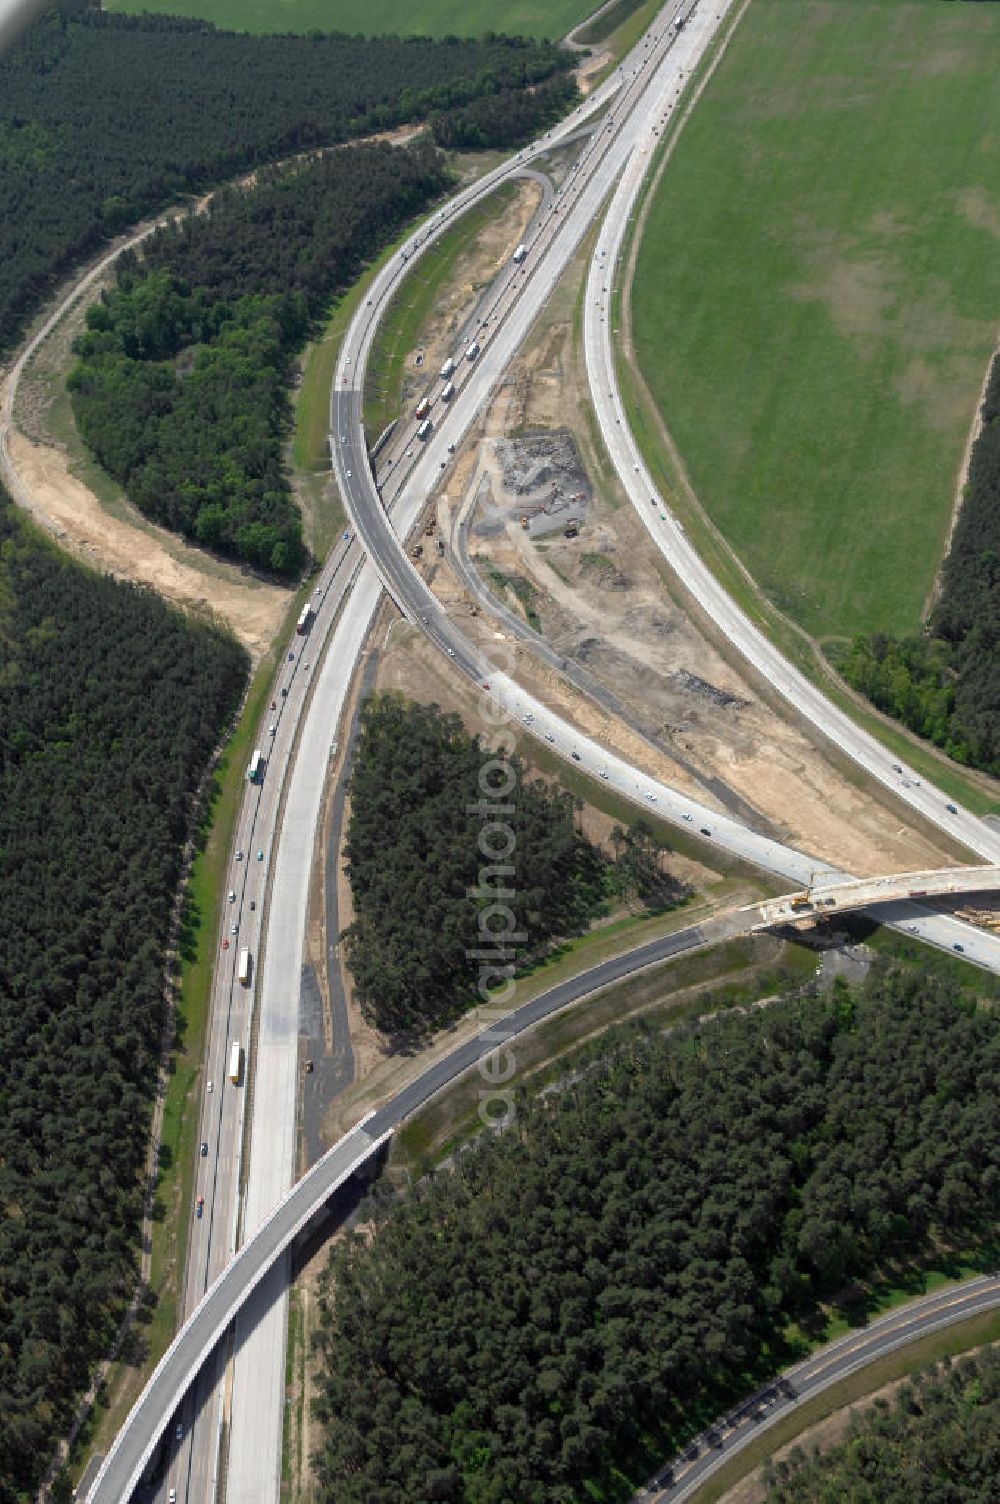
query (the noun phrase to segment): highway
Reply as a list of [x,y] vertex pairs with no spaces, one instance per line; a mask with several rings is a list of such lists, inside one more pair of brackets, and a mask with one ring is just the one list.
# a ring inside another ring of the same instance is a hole
[[[263,885],[250,933],[258,972],[247,1004],[256,996],[258,1016],[251,1123],[243,1125],[244,1090],[231,1088],[223,1071],[232,1037],[250,1038],[250,1010],[231,1015],[232,966],[219,968],[208,1058],[219,1106],[206,1103],[207,1122],[202,1131],[214,1168],[204,1184],[204,1250],[197,1226],[185,1303],[186,1315],[244,1237],[249,1237],[293,1183],[297,1078],[298,988],[313,848],[330,751],[351,677],[381,595],[377,579],[353,541],[344,541],[322,575],[316,600],[318,615],[309,642],[314,683],[305,680],[306,650],[298,651],[277,704],[277,730],[261,794],[250,792],[241,821],[242,848],[255,863],[257,849],[264,849]],[[267,1504],[278,1496],[287,1304],[279,1273],[275,1290],[258,1292],[235,1332],[226,1488],[247,1504]],[[179,1418],[184,1432],[161,1482],[187,1504],[206,1504],[215,1497],[224,1400],[221,1372],[214,1369],[194,1390]],[[524,153],[471,187],[420,227],[373,285],[368,308],[379,307],[411,257],[433,240],[458,212],[489,193],[506,177],[526,171]],[[547,139],[546,149],[577,132],[587,114],[600,111],[622,82],[615,75]],[[250,1147],[243,1204],[239,1199],[240,1146],[248,1138]],[[243,928],[249,893],[236,883],[237,903],[232,915]],[[543,199],[537,221],[553,211],[543,183]],[[220,1128],[213,1136],[212,1119],[217,1109]]]
[[680,1504],[692,1498],[715,1472],[803,1401],[810,1399],[862,1368],[930,1333],[1000,1306],[1000,1277],[992,1273],[909,1303],[822,1348],[745,1399],[689,1443],[685,1449],[656,1473],[645,1488],[633,1496],[635,1504]]
[[678,581],[710,619],[771,687],[777,689],[796,713],[804,717],[863,770],[905,804],[956,841],[993,863],[1000,861],[1000,834],[921,777],[829,700],[816,685],[795,668],[734,601],[705,564],[656,487],[626,418],[618,383],[612,336],[612,298],[623,269],[623,249],[643,184],[658,145],[658,135],[669,118],[669,96],[664,96],[662,112],[648,114],[632,155],[605,216],[589,272],[584,303],[584,349],[593,402],[604,444],[637,514]]
[[239,1251],[203,1297],[158,1364],[130,1416],[101,1467],[88,1495],[89,1504],[101,1499],[109,1504],[122,1504],[130,1498],[157,1443],[166,1417],[172,1413],[233,1319],[236,1309],[259,1284],[315,1213],[386,1141],[360,1123],[299,1181],[294,1194],[279,1203],[251,1241]]
[[[399,439],[419,452],[408,475],[394,471],[392,497],[379,491],[371,470],[362,419],[365,369],[375,329],[419,247],[416,243],[383,271],[364,308],[359,309],[342,343],[331,396],[330,446],[333,469],[357,535],[398,607],[469,680],[485,687],[492,715],[506,714],[568,761],[574,761],[631,801],[690,829],[730,853],[801,885],[854,878],[811,854],[796,851],[636,770],[550,710],[496,666],[497,647],[481,623],[482,642],[476,645],[443,609],[407,555],[405,545],[460,440],[491,395],[595,215],[612,202],[593,258],[601,266],[608,218],[621,228],[622,205],[611,189],[615,181],[639,183],[648,163],[648,144],[677,105],[684,82],[713,35],[726,8],[685,5],[686,26],[678,34],[671,24],[680,7],[668,8],[636,49],[644,61],[637,74],[627,65],[622,91],[607,119],[580,154],[586,170],[574,170],[561,191],[561,213],[556,205],[522,265],[504,268],[495,281],[479,335],[479,354],[472,360],[456,347],[455,395],[449,403],[435,405],[433,432],[420,444],[413,419],[402,421]],[[969,960],[1000,971],[1000,939],[905,903],[880,908],[880,922],[905,925],[907,932],[944,950],[962,949]],[[987,845],[1000,845],[1000,837],[966,813],[965,824],[983,833]]]
[[[385,1144],[398,1125],[462,1075],[485,1062],[496,1062],[496,1074],[502,1074],[504,1048],[543,1020],[617,982],[693,949],[712,947],[760,926],[761,905],[721,915],[646,943],[551,988],[517,1008],[491,1018],[486,1028],[423,1070],[339,1142],[291,1190],[229,1264],[178,1333],[116,1439],[88,1495],[88,1504],[120,1504],[133,1490],[169,1416],[173,1415],[223,1333],[276,1268],[281,1272],[285,1252],[296,1235],[339,1187]],[[252,1460],[267,1482],[271,1469],[271,1440],[269,1427],[252,1449]],[[275,1295],[283,1294],[283,1281],[274,1278],[267,1285]]]
[[[263,1073],[262,1111],[269,1113],[268,1151],[262,1148],[258,1162],[265,1173],[294,1133],[294,1097],[291,1123],[284,1127],[284,1098],[269,1102],[268,1050],[258,1051],[254,1070],[234,1086],[227,1073],[232,1044],[241,1043],[249,1060],[254,1006],[258,998],[259,1033],[266,1041],[274,994],[291,990],[273,987],[269,969],[275,946],[273,937],[264,950],[264,933],[280,934],[286,888],[273,878],[297,823],[285,818],[296,784],[286,784],[296,766],[300,721],[307,723],[317,666],[316,657],[364,563],[356,543],[340,539],[311,597],[317,613],[309,637],[293,637],[257,738],[267,762],[261,783],[248,783],[236,826],[227,890],[236,896],[222,911],[205,1060],[199,1142],[206,1150],[198,1156],[194,1196],[203,1199],[201,1216],[193,1207],[181,1315],[187,1318],[238,1250],[241,1226],[240,1189],[247,1095],[251,1083],[258,1088]],[[162,1480],[164,1490],[174,1487],[182,1499],[210,1501],[215,1495],[222,1410],[221,1372],[211,1370],[176,1417],[183,1434],[167,1438],[172,1448]],[[245,947],[252,953],[252,985],[243,988],[237,978],[239,952]],[[275,1206],[286,1186],[282,1186],[269,1205]]]
[[[298,651],[264,786],[269,800],[243,849],[255,863],[257,848],[265,852],[256,882],[270,884],[264,895],[241,887],[235,910],[243,937],[255,937],[264,912],[267,928],[257,982],[259,1024],[250,1161],[243,1224],[247,1252],[237,1296],[245,1295],[264,1243],[252,1236],[292,1181],[299,981],[309,866],[329,752],[350,674],[379,601],[379,577],[407,613],[469,677],[488,685],[489,702],[637,803],[658,804],[658,812],[699,829],[704,837],[803,886],[820,874],[849,878],[805,853],[795,852],[637,773],[537,704],[458,632],[413,570],[374,490],[361,425],[363,375],[374,328],[410,259],[454,217],[536,156],[579,131],[582,110],[535,147],[464,192],[426,223],[376,279],[342,346],[331,404],[331,451],[341,491],[377,571],[362,563],[354,540],[345,543],[323,573],[315,646],[328,633],[319,681],[308,699]],[[646,118],[674,107],[682,82],[728,6],[687,11],[693,16],[678,38],[670,29],[671,7],[635,51],[644,66],[634,79],[626,65],[587,104],[597,110],[621,89],[623,101],[584,148],[571,190],[549,208],[529,252],[529,265],[506,272],[484,317],[481,356],[465,366],[455,400],[396,494],[393,520],[405,539],[449,459],[448,441],[457,442],[489,395],[589,225],[607,201]],[[229,1460],[229,1496],[251,1501],[277,1498],[272,1457],[280,1457],[284,1356],[284,1293],[263,1312],[251,1311],[237,1334]],[[204,1119],[214,1164],[206,1169],[206,1214],[195,1242],[188,1302],[217,1274],[238,1242],[237,1172],[245,1095],[226,1088],[224,1066],[229,1037],[248,1037],[249,1009],[233,1012],[232,970],[222,966],[221,992],[214,1002],[210,1068],[222,1090]],[[122,1499],[130,1486],[122,1457],[149,1456],[183,1392],[160,1382],[153,1402],[144,1397],[106,1462],[90,1499]],[[195,1434],[188,1427],[169,1478],[182,1499],[212,1498],[219,1429],[218,1392],[196,1408]],[[1000,943],[951,920],[919,918],[921,936],[952,949],[955,935],[976,935],[967,957],[1000,970]],[[401,1093],[369,1127],[373,1136],[439,1088],[432,1078]],[[205,1352],[205,1322],[195,1318],[178,1333],[178,1350],[195,1372]],[[463,1067],[449,1056],[447,1080]],[[596,984],[591,976],[579,985],[587,992]],[[255,900],[252,921],[243,907]]]

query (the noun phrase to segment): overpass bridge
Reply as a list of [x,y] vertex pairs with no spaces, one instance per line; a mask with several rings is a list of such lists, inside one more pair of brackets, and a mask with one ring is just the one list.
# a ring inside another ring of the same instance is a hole
[[89,1504],[124,1504],[138,1486],[162,1433],[205,1361],[232,1322],[235,1313],[322,1206],[359,1169],[375,1156],[391,1135],[386,1131],[377,1137],[365,1132],[365,1119],[329,1150],[282,1200],[252,1239],[245,1243],[199,1303],[164,1354],[100,1468],[86,1496]]
[[872,908],[884,904],[961,894],[994,892],[1000,890],[1000,867],[991,865],[952,868],[860,878],[845,878],[821,871],[807,889],[759,904],[762,928],[798,920],[830,917],[836,913]]
[[[294,1187],[223,1271],[174,1338],[114,1442],[88,1492],[86,1504],[124,1504],[138,1486],[156,1446],[201,1367],[245,1303],[307,1224],[345,1182],[373,1159],[405,1118],[477,1063],[500,1061],[506,1044],[547,1017],[605,987],[684,952],[799,919],[873,908],[893,924],[900,918],[877,908],[911,898],[1000,888],[1000,867],[974,867],[862,879],[839,879],[834,873],[804,891],[727,913],[646,942],[555,985],[494,1021],[427,1067],[335,1144]],[[999,972],[1000,964],[993,953],[978,962]],[[977,934],[966,925],[954,924],[954,934]],[[997,938],[983,935],[990,952],[996,952]]]

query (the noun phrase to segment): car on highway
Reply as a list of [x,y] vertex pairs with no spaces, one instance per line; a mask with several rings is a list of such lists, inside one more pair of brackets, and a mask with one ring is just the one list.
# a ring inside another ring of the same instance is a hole
[[175,1488],[171,1488],[168,1493],[168,1504],[177,1504],[177,1493]]
[[600,775],[602,779],[606,780],[610,777],[608,771],[606,768],[601,770]]
[[964,953],[964,947],[962,944],[955,942],[952,948],[957,952]]
[[200,1153],[202,1157],[207,1157],[208,1153],[208,1141],[202,1141],[200,1147]]
[[196,1204],[196,1218],[201,1219],[203,1215],[204,1205],[204,1196],[198,1196]]
[[236,895],[234,890],[230,890],[228,894],[228,900],[230,904],[235,903],[236,899]]
[[287,661],[294,661],[294,651],[289,651],[287,655]]
[[175,1427],[175,1439],[179,1441],[183,1438],[184,1432],[183,1422],[178,1421]]
[[684,812],[686,813],[682,813],[682,818],[687,822],[692,822],[692,814]]
[[277,728],[275,724],[271,724],[269,728],[269,735],[272,737],[275,737]]
[[446,651],[448,656],[453,657],[455,656],[455,650],[449,646]]
[[256,907],[256,903],[255,899],[251,899],[249,903],[249,908],[252,913]]
[[346,476],[348,479],[352,478],[352,471],[348,468],[346,471]]
[[553,734],[547,733],[545,739],[550,743],[554,744],[555,738]]
[[238,921],[234,920],[231,925],[231,934],[234,935],[238,934],[239,929],[239,925]]
[[945,807],[947,811],[954,814],[957,813],[957,808],[954,803],[948,802]]
[[581,761],[581,757],[579,753],[574,750],[571,755],[573,759],[578,762]]
[[222,950],[229,950],[229,937],[224,937],[222,941]]
[[212,1094],[214,1090],[214,1081],[209,1080],[207,1084],[207,1093]]
[[711,830],[706,827],[700,827],[700,833],[705,836],[711,836]]
[[243,859],[244,854],[242,848],[238,848],[235,854],[235,860],[240,863]]

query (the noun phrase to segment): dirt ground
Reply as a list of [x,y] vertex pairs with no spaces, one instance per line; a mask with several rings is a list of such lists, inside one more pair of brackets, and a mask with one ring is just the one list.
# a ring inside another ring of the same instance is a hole
[[[119,493],[113,508],[104,505],[83,477],[84,448],[74,433],[67,444],[54,430],[53,415],[57,410],[64,424],[68,407],[61,387],[72,362],[71,343],[83,326],[86,309],[110,280],[110,273],[64,317],[28,363],[17,392],[8,448],[20,481],[18,500],[27,501],[29,514],[66,549],[94,567],[151,586],[178,605],[209,612],[226,624],[257,659],[268,650],[288,608],[289,591],[241,573],[240,567],[208,556],[172,533],[145,520]],[[52,301],[63,299],[73,284],[68,283]]]
[[453,273],[431,313],[420,341],[406,357],[402,389],[403,409],[413,406],[446,359],[456,354],[456,340],[478,297],[513,253],[541,199],[541,186],[534,180],[517,180],[515,197],[505,212],[485,222],[469,248],[454,261]]
[[[290,599],[288,590],[244,575],[239,567],[211,558],[168,531],[151,524],[119,496],[112,512],[102,502],[77,470],[84,446],[76,439],[69,445],[53,431],[50,421],[54,404],[61,398],[61,384],[72,363],[71,343],[83,326],[86,309],[114,279],[111,271],[94,283],[92,291],[64,317],[28,363],[17,393],[9,449],[21,483],[18,502],[27,501],[29,514],[69,552],[117,577],[150,585],[178,605],[209,611],[224,621],[256,659],[266,652],[281,626]],[[420,127],[406,126],[371,137],[401,145],[419,134]],[[50,305],[56,307],[87,272],[85,267],[54,294]],[[196,213],[204,210],[212,195],[206,195],[191,206]],[[249,186],[257,175],[251,172],[235,180],[238,185]]]
[[[570,297],[560,309],[558,293],[553,311],[537,331],[453,469],[437,511],[440,525],[448,529],[460,512],[471,514],[470,549],[508,577],[528,583],[544,637],[563,657],[575,659],[652,725],[661,756],[560,683],[519,649],[517,672],[586,731],[605,737],[614,748],[675,786],[705,799],[670,753],[721,779],[757,809],[787,842],[860,874],[948,865],[954,855],[928,835],[909,829],[904,815],[849,780],[827,761],[798,726],[774,713],[747,678],[707,640],[684,610],[641,524],[594,449],[587,418],[585,373],[574,340]],[[574,538],[531,511],[550,492],[554,477],[546,475],[535,492],[513,494],[504,488],[503,471],[511,472],[510,447],[537,433],[551,437],[566,429],[577,439],[585,498],[573,506],[580,529]],[[469,614],[470,602],[449,570],[435,559],[424,561],[437,595],[451,612]],[[508,589],[504,604],[520,610],[517,596]],[[526,530],[519,519],[531,512]]]
[[92,491],[71,473],[65,450],[32,442],[15,430],[10,437],[10,453],[32,503],[30,514],[68,550],[93,565],[122,578],[148,584],[179,605],[205,610],[223,620],[256,658],[267,651],[288,607],[288,592],[268,584],[239,580],[238,571],[211,573],[198,565],[196,551],[192,548],[193,563],[185,564],[174,552],[180,545],[172,535],[117,519],[104,509]]

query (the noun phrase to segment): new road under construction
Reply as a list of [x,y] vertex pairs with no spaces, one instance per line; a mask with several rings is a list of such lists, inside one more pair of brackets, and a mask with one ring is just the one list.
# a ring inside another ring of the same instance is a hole
[[[494,390],[587,231],[598,222],[585,315],[588,363],[599,422],[621,482],[670,565],[741,651],[841,749],[910,808],[990,863],[1000,860],[1000,836],[925,782],[903,786],[883,748],[831,707],[741,616],[695,555],[642,465],[617,395],[603,288],[660,133],[731,8],[722,0],[668,5],[622,65],[563,125],[459,194],[432,216],[375,278],[341,345],[330,405],[330,457],[352,524],[330,556],[278,674],[238,830],[225,948],[217,970],[202,1137],[211,1147],[199,1185],[206,1209],[191,1249],[182,1326],[108,1453],[86,1497],[109,1504],[131,1497],[165,1435],[170,1449],[154,1485],[156,1498],[213,1501],[223,1478],[229,1499],[276,1502],[280,1495],[289,1247],[338,1187],[376,1156],[401,1121],[505,1039],[635,970],[737,933],[802,919],[808,909],[865,910],[923,940],[1000,973],[1000,939],[932,910],[934,896],[1000,887],[994,865],[863,880],[769,837],[642,772],[565,721],[494,662],[487,643],[473,642],[441,606],[408,558],[408,539],[459,445]],[[486,698],[495,715],[509,717],[568,764],[584,768],[634,805],[697,831],[700,839],[786,880],[795,890],[786,897],[663,937],[543,994],[413,1078],[328,1152],[293,1189],[299,992],[311,865],[329,762],[351,683],[384,590],[448,663]],[[366,364],[379,321],[413,260],[460,214],[555,143],[579,138],[579,156],[559,197],[495,280],[481,306],[480,325],[441,368],[436,399],[418,405],[412,464],[394,469],[392,495],[376,487],[361,416]]]

